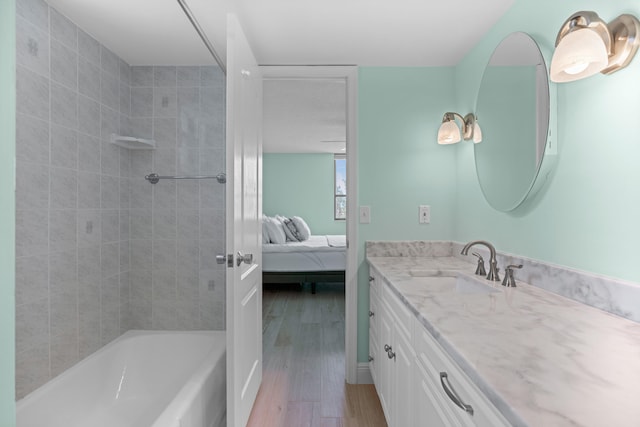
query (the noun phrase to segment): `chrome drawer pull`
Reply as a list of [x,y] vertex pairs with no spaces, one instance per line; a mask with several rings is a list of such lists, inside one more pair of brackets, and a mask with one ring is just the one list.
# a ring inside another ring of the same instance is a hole
[[[471,415],[475,414],[474,413],[472,406],[465,404],[458,395],[448,380],[448,376],[446,372],[440,372],[440,379],[442,387],[449,398],[459,407]],[[447,383],[448,385],[445,384],[445,378]]]
[[373,282],[374,281],[374,277],[373,276],[369,276],[369,282]]
[[369,317],[372,317],[376,314],[374,312],[370,311],[369,312]]
[[384,349],[387,353],[388,352],[393,348],[387,344],[384,345]]
[[387,353],[389,359],[395,359],[396,354],[394,354],[396,353],[391,351],[391,348],[390,348]]

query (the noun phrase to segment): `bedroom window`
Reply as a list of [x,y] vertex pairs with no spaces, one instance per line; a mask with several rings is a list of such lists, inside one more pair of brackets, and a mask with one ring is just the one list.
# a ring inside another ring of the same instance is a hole
[[346,186],[346,157],[343,155],[336,155],[334,158],[334,220],[346,220],[346,203],[347,199]]

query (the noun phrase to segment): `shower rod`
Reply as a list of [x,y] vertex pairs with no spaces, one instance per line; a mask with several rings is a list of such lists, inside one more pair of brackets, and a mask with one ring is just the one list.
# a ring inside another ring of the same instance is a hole
[[205,34],[202,28],[195,17],[195,16],[186,3],[186,0],[177,0],[178,3],[191,23],[197,33],[200,37],[203,42],[224,74],[225,75],[227,74],[226,67],[224,63],[214,48],[212,44],[208,38]]
[[153,173],[145,176],[145,179],[152,184],[156,184],[162,179],[179,179],[177,180],[184,179],[215,179],[222,184],[226,183],[226,173],[220,173],[216,175],[211,175],[189,176],[161,176],[157,174]]

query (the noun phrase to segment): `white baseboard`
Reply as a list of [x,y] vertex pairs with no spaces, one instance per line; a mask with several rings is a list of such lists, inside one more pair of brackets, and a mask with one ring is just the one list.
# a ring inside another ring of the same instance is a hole
[[369,363],[358,363],[357,368],[357,384],[373,384],[373,379],[371,375]]

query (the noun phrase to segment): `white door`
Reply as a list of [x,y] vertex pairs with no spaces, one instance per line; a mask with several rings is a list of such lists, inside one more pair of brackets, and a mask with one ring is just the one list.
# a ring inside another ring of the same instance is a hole
[[246,426],[262,377],[262,262],[260,225],[262,200],[261,166],[262,156],[261,126],[262,120],[262,76],[245,36],[235,16],[230,13],[227,24],[227,119],[226,126],[227,174],[228,178],[226,199],[227,255],[233,255],[233,266],[227,268],[227,324],[227,424],[234,427]]

